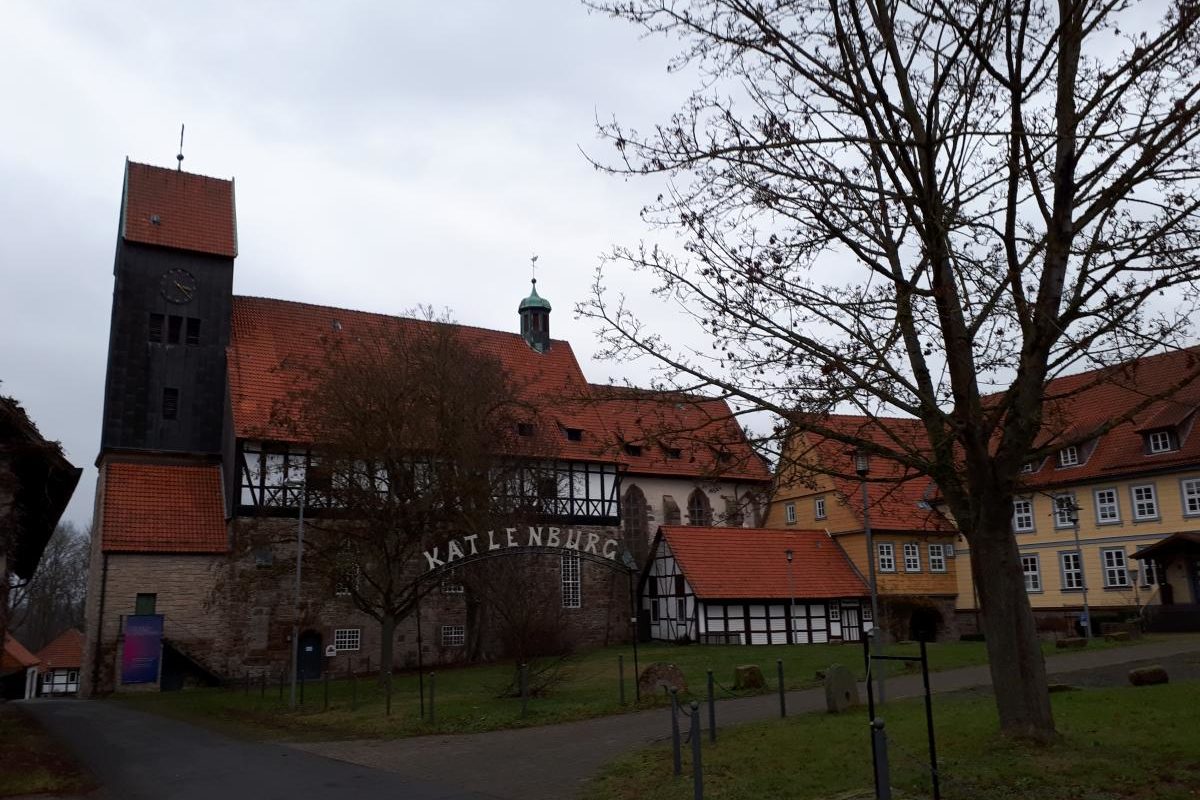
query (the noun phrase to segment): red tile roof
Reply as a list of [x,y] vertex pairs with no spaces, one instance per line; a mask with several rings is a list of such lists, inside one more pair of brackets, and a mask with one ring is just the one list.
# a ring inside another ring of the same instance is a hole
[[[738,420],[724,400],[694,395],[626,387],[593,384],[590,389],[613,436],[612,454],[634,474],[709,476],[764,482],[771,480],[771,472],[767,463],[750,445]],[[626,444],[640,447],[640,453],[635,455],[626,449]],[[680,458],[672,458],[668,448],[678,450]]]
[[38,665],[40,660],[10,634],[5,633],[3,649],[0,653],[0,673],[4,674]]
[[237,256],[236,219],[233,182],[190,173],[127,161],[121,219],[121,235],[128,241],[230,257]]
[[107,552],[221,553],[227,550],[228,544],[221,488],[220,466],[216,465],[194,466],[112,462],[106,465],[103,494],[102,549]]
[[[875,456],[871,459],[867,483],[868,501],[872,527],[879,530],[952,532],[956,528],[929,503],[937,497],[936,487],[930,479],[895,461]],[[807,433],[795,437],[789,442],[787,465],[780,468],[778,498],[789,497],[788,487],[807,480],[812,473],[805,465],[814,461],[833,474],[828,477],[840,499],[861,524],[862,520],[861,482],[854,473],[852,448],[843,442]],[[819,420],[824,427],[894,449],[923,450],[926,432],[919,420],[902,418],[874,418],[852,415],[829,415]]]
[[62,633],[39,651],[37,655],[41,662],[43,670],[50,669],[77,669],[81,666],[84,641],[84,634],[75,628],[69,628]]
[[[840,546],[822,531],[663,526],[658,529],[661,540],[666,542],[695,594],[702,599],[748,599],[862,597],[870,592]],[[790,579],[786,553],[790,548],[794,554]]]

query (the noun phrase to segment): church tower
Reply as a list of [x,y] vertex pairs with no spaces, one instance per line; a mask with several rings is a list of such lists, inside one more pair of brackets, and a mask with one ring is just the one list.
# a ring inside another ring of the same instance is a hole
[[233,272],[237,243],[233,182],[180,171],[126,161],[114,271],[114,287],[100,455],[134,452],[208,456],[220,455],[226,402],[226,351],[230,335]]
[[550,333],[549,322],[551,307],[549,301],[538,295],[536,288],[537,279],[533,277],[531,294],[520,302],[518,310],[521,324],[521,334],[530,347],[539,352],[546,352],[550,346]]

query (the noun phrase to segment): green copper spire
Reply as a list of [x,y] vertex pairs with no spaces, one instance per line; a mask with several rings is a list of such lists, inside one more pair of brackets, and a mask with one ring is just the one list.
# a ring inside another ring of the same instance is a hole
[[518,311],[522,312],[528,309],[543,309],[550,312],[551,308],[549,301],[539,295],[536,289],[536,277],[531,280],[532,285],[531,294],[520,302]]

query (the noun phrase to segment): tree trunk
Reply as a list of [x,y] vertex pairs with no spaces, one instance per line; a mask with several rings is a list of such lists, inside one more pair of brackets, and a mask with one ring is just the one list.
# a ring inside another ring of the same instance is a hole
[[379,684],[382,688],[390,681],[394,663],[394,644],[397,621],[394,615],[384,613],[381,620],[381,642]]
[[1025,587],[1018,546],[1011,530],[1011,500],[999,498],[987,504],[993,507],[981,514],[982,523],[970,537],[972,570],[977,590],[1001,732],[1006,735],[1040,741],[1050,741],[1057,737],[1049,697],[1045,663]]

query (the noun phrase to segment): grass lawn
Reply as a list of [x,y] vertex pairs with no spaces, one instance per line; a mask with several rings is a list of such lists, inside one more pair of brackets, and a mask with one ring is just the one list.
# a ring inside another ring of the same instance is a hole
[[[1194,682],[1149,687],[1082,690],[1051,695],[1061,742],[1048,746],[1032,746],[1000,739],[992,696],[970,693],[933,698],[943,798],[947,800],[992,800],[1035,797],[1039,800],[1194,800],[1200,793],[1200,737],[1196,733],[1197,710],[1200,706],[1200,684]],[[710,800],[843,800],[873,797],[865,709],[842,715],[813,714],[747,725],[721,732],[717,744],[703,746],[704,796]],[[586,800],[690,800],[692,794],[690,750],[685,744],[683,776],[673,779],[669,745],[643,750],[613,762],[587,789]],[[923,706],[918,700],[890,704],[886,712],[893,788],[898,799],[931,797]]]
[[[304,706],[295,712],[288,711],[277,682],[267,684],[265,692],[254,682],[249,689],[198,689],[165,693],[116,695],[119,701],[140,709],[217,727],[232,734],[258,738],[309,740],[360,738],[388,738],[429,733],[463,733],[553,723],[614,714],[666,704],[664,695],[642,699],[641,705],[634,706],[632,647],[607,648],[580,655],[567,667],[565,677],[548,695],[530,700],[527,717],[521,716],[519,699],[496,697],[512,678],[512,665],[494,665],[438,670],[436,681],[437,724],[421,720],[417,676],[411,673],[394,676],[391,715],[385,715],[386,696],[373,679],[359,678],[356,690],[348,679],[329,682],[330,710],[324,710],[324,687],[320,681],[306,684]],[[787,688],[796,689],[819,685],[814,673],[838,662],[862,672],[862,651],[858,645],[763,646],[751,647],[708,645],[653,645],[639,647],[641,668],[654,661],[674,662],[684,671],[692,694],[700,699],[705,693],[706,669],[714,669],[718,698],[730,697],[734,666],[749,663],[761,665],[771,691],[776,690],[776,659],[783,659]],[[986,663],[985,644],[977,642],[932,643],[929,648],[931,668],[937,670]],[[618,655],[625,656],[627,705],[619,703]],[[916,644],[889,647],[889,653],[917,654]],[[1120,646],[1097,641],[1093,648]]]
[[87,791],[95,785],[92,779],[64,749],[44,731],[40,725],[23,710],[9,703],[0,703],[0,797],[41,793],[73,793]]

